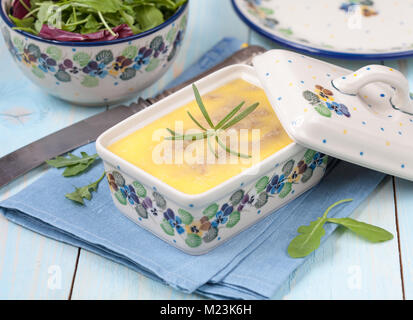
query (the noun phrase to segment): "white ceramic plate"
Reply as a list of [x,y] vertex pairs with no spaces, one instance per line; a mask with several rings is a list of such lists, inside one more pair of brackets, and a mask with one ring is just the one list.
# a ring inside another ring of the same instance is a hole
[[237,13],[245,23],[262,35],[286,46],[310,53],[338,58],[369,59],[386,59],[413,56],[413,0],[407,0],[269,0],[231,0]]

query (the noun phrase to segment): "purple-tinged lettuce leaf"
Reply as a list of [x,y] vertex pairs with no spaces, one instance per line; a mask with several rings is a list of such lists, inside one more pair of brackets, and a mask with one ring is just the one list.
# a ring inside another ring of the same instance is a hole
[[116,27],[111,30],[117,35],[113,36],[108,30],[102,30],[94,33],[84,34],[70,32],[59,29],[53,28],[45,24],[40,31],[39,36],[45,39],[60,41],[81,42],[107,41],[129,37],[134,35],[131,29],[127,24],[123,24]]
[[[23,19],[29,12],[23,5],[19,0],[15,0],[13,3],[12,8],[13,16],[19,19]],[[31,7],[30,0],[23,0],[23,1],[27,6],[29,8]]]

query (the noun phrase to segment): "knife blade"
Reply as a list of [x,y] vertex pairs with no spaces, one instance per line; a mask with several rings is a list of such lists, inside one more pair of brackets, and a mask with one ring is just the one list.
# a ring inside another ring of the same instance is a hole
[[96,140],[103,132],[134,114],[157,102],[190,84],[210,74],[227,66],[235,64],[250,64],[253,57],[266,51],[265,49],[259,46],[250,46],[236,52],[231,56],[212,68],[189,80],[173,88],[166,90],[152,98],[147,99],[139,98],[137,102],[127,106],[122,105],[108,110],[67,127],[36,141],[5,156],[0,159],[0,188],[33,169],[39,166],[46,161]]

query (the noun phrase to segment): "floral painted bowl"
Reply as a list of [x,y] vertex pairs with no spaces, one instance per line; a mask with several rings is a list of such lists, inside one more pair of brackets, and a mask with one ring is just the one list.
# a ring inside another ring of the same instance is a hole
[[[324,175],[328,160],[326,155],[293,143],[240,174],[201,194],[191,195],[181,192],[121,158],[108,150],[108,146],[130,133],[173,111],[193,99],[193,87],[189,86],[129,118],[102,134],[96,142],[97,152],[103,160],[114,203],[123,214],[140,226],[150,231],[165,241],[189,254],[196,255],[204,254],[246,229],[317,184]],[[244,65],[234,65],[221,70],[197,82],[199,90],[205,94],[236,79],[242,79],[259,86],[255,71],[252,67]]]
[[126,38],[117,40],[88,43],[70,42],[62,42],[44,39],[22,31],[12,29],[14,25],[6,15],[12,0],[0,0],[1,7],[0,14],[2,18],[1,28],[4,39],[9,50],[17,64],[26,76],[48,93],[64,100],[83,105],[99,105],[113,103],[135,97],[137,93],[148,87],[161,78],[172,64],[181,47],[187,25],[188,13],[188,3],[184,4],[174,15],[162,24],[143,33]]

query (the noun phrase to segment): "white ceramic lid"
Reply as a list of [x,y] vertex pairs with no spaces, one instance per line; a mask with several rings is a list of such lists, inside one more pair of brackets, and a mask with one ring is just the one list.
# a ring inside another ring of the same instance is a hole
[[325,153],[331,156],[413,181],[413,104],[410,98],[408,82],[399,71],[380,65],[369,65],[355,72],[318,60],[285,50],[273,50],[254,58],[253,62],[259,78],[276,113],[290,137],[300,145]]

